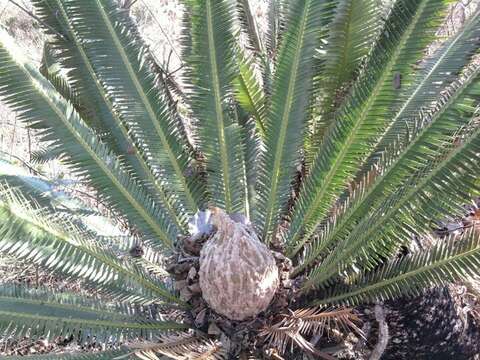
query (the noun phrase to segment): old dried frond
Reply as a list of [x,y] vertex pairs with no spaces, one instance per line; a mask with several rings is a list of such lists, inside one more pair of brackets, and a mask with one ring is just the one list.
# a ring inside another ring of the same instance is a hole
[[161,358],[157,355],[164,355],[177,360],[221,360],[226,359],[227,354],[225,349],[219,341],[213,341],[197,335],[189,333],[178,333],[166,336],[159,337],[160,343],[148,342],[142,342],[131,346],[137,349],[134,353],[137,357],[143,360],[158,360]]
[[359,318],[353,313],[351,308],[330,309],[312,308],[307,308],[305,309],[299,309],[293,312],[292,318],[300,322],[300,333],[307,335],[314,335],[323,336],[325,331],[337,330],[342,332],[346,332],[353,330],[359,334],[362,332],[355,323],[359,322]]
[[[303,350],[317,355],[320,354],[313,344],[305,338],[306,336],[313,337],[322,337],[325,331],[329,331],[336,330],[346,332],[353,330],[361,335],[361,330],[354,324],[359,321],[358,317],[354,314],[350,308],[329,309],[315,308],[308,308],[306,309],[298,309],[287,315],[283,315],[280,321],[262,330],[260,335],[265,337],[269,345],[276,348],[282,353],[286,351],[289,344],[292,351],[293,345],[297,345]],[[329,357],[322,353],[321,357]]]

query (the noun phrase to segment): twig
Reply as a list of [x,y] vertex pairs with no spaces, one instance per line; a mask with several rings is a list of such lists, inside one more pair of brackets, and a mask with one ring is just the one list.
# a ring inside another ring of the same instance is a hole
[[27,161],[31,162],[32,160],[32,150],[31,137],[30,128],[27,128],[27,134],[28,144],[28,148],[29,160]]
[[15,140],[17,124],[17,114],[15,114],[15,118],[11,140],[10,149],[14,149],[15,147]]
[[11,0],[7,0],[11,3],[17,7],[39,23],[46,27],[59,36],[64,40],[68,40],[66,36],[63,34],[59,32],[54,28],[49,25],[42,20],[33,13],[16,2],[17,1]]
[[378,341],[371,353],[369,360],[380,360],[388,344],[389,338],[389,331],[388,326],[385,319],[385,315],[384,308],[380,304],[376,304],[374,309],[375,317],[377,321],[379,326],[379,330]]
[[129,10],[130,10],[130,8],[139,0],[124,0],[121,5],[121,7],[126,9]]
[[145,7],[152,17],[152,18],[157,24],[160,29],[160,30],[165,37],[171,48],[177,57],[180,61],[180,65],[181,63],[183,66],[183,62],[180,56],[175,49],[175,47],[167,34],[163,28],[153,12],[152,11],[143,0],[142,1],[142,2]]
[[169,76],[171,76],[183,68],[183,65],[180,65],[178,68],[168,73],[167,72],[167,76],[171,77]]
[[8,4],[9,3],[7,3],[0,12],[0,19],[2,18],[7,8]]
[[171,49],[168,55],[166,65],[165,67],[167,72],[169,71],[169,67],[171,58],[171,56],[173,52]]
[[1,150],[0,149],[0,153],[2,153],[10,157],[14,158],[19,161],[26,167],[34,174],[36,175],[45,176],[45,174],[37,170],[31,165],[26,161],[20,157],[8,152]]
[[361,330],[364,335],[363,337],[361,336],[360,336],[358,341],[355,345],[353,350],[358,351],[365,347],[367,342],[367,339],[371,331],[371,323],[368,321],[366,321],[363,325]]

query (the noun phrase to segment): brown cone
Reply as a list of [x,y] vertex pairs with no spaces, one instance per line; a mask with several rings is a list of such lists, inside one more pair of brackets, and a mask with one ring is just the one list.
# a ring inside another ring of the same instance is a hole
[[212,220],[217,232],[204,245],[200,254],[200,260],[199,281],[203,297],[213,310],[233,320],[243,320],[256,315],[268,307],[277,289],[279,283],[278,270],[275,260],[271,252],[245,224],[234,222],[223,210],[216,208],[213,211]]

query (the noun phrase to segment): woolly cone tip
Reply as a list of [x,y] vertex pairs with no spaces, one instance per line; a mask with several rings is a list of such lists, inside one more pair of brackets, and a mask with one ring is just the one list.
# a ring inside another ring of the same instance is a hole
[[278,269],[274,258],[271,252],[245,224],[236,222],[221,209],[216,208],[212,210],[212,223],[217,229],[216,233],[204,244],[200,254],[200,260],[199,281],[203,296],[205,300],[213,310],[233,320],[243,320],[256,315],[268,307],[279,285]]

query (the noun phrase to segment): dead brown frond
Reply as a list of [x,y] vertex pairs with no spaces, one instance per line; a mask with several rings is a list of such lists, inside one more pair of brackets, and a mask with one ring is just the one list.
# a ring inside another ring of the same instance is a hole
[[[136,350],[129,355],[133,354],[142,360],[157,360],[161,359],[156,355],[164,355],[176,360],[221,360],[226,359],[227,355],[226,351],[219,341],[213,341],[200,336],[189,333],[179,333],[171,335],[159,337],[159,342],[144,342],[131,345]],[[120,357],[115,360],[123,359]]]
[[[293,351],[294,344],[304,351],[323,359],[330,360],[334,360],[334,358],[322,352],[318,351],[312,343],[303,337],[298,328],[293,325],[287,326],[283,326],[279,323],[278,323],[264,330],[260,334],[261,336],[265,336],[267,341],[269,342],[269,346],[277,350],[280,354],[284,354],[287,350],[288,345],[290,342],[290,351]],[[275,351],[273,358],[282,359]]]
[[313,337],[313,336],[320,337],[326,332],[337,330],[343,332],[348,332],[352,330],[361,335],[361,331],[355,323],[359,321],[358,317],[348,308],[332,309],[309,308],[296,310],[287,315],[282,315],[283,318],[278,322],[264,329],[260,332],[260,336],[264,336],[269,345],[278,349],[281,353],[285,353],[289,344],[291,352],[295,344],[305,351],[327,359],[333,359],[329,355],[319,352],[312,343],[305,338],[306,336]]
[[218,360],[222,360],[227,358],[227,354],[226,349],[222,346],[220,342],[214,342],[210,340],[209,343],[209,348],[200,352],[197,353],[195,357],[190,358],[188,359],[204,360],[208,360],[212,359]]
[[295,324],[285,324],[283,323],[285,319],[264,329],[259,333],[260,336],[264,336],[269,345],[274,347],[278,349],[281,353],[285,353],[290,342],[292,351],[293,347],[294,342],[295,344],[295,340],[301,337],[299,330],[299,326],[295,326]]
[[325,331],[337,330],[341,332],[348,332],[352,330],[361,335],[361,329],[358,328],[356,324],[361,320],[354,314],[350,308],[331,309],[311,308],[306,309],[299,309],[293,312],[290,318],[300,320],[301,326],[300,332],[305,335],[312,335],[323,336]]

